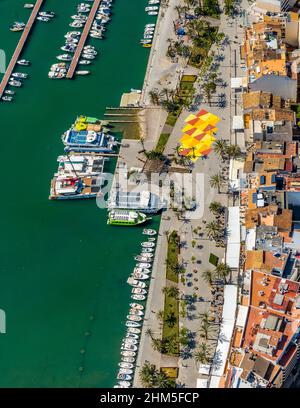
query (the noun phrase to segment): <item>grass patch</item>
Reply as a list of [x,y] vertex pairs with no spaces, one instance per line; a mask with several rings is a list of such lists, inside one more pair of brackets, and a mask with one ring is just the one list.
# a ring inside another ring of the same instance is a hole
[[[164,319],[162,335],[162,340],[165,341],[171,338],[176,342],[176,346],[171,349],[173,350],[166,351],[165,354],[174,356],[178,356],[179,352],[179,300],[174,297],[168,296],[166,293],[165,297],[164,312]],[[174,325],[170,325],[166,320],[168,319],[171,314],[176,321]]]
[[179,237],[176,231],[173,231],[170,235],[168,241],[167,263],[166,276],[167,279],[172,281],[178,283],[178,275],[174,271],[178,263],[178,258],[179,250],[178,245],[179,241]]
[[215,266],[217,266],[218,265],[219,257],[218,257],[214,254],[210,253],[209,259],[209,263],[210,263]]
[[162,367],[161,370],[161,372],[165,373],[169,378],[174,378],[174,379],[178,377],[178,368],[176,367]]
[[194,83],[196,81],[197,77],[196,75],[183,75],[181,79],[181,82],[189,82]]
[[160,136],[156,146],[155,151],[160,152],[158,153],[163,153],[164,150],[169,138],[170,134],[168,133],[162,133]]
[[166,124],[171,126],[174,127],[179,116],[181,112],[181,108],[179,109],[174,112],[170,112],[167,117],[166,122]]

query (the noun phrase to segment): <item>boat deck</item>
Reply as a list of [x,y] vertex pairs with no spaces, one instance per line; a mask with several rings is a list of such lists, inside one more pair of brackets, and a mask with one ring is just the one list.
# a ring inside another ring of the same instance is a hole
[[102,0],[95,0],[90,12],[81,36],[77,47],[67,73],[66,78],[71,79],[73,78],[75,71],[81,55],[84,46],[90,30],[96,14],[99,6]]
[[23,31],[20,39],[12,57],[0,84],[0,98],[2,97],[15,66],[21,54],[32,27],[34,23],[38,13],[44,1],[45,0],[37,0],[26,25]]

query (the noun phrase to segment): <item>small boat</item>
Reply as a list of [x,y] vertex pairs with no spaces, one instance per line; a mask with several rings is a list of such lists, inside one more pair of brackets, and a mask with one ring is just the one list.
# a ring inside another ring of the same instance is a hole
[[148,237],[148,241],[151,242],[155,242],[156,241],[156,237]]
[[91,37],[95,39],[101,39],[104,37],[100,34],[99,34],[91,32],[89,35]]
[[128,344],[123,344],[125,345],[121,346],[121,350],[126,351],[130,351],[134,352],[137,351],[138,347],[136,345]]
[[150,39],[143,39],[139,41],[141,42],[139,43],[144,44],[152,44],[152,40]]
[[123,344],[129,344],[136,345],[138,344],[138,340],[136,339],[130,338],[127,338],[123,339],[122,345]]
[[22,82],[17,80],[15,80],[13,79],[9,81],[9,85],[16,87],[20,87],[22,86]]
[[127,318],[129,321],[138,322],[142,321],[144,319],[140,316],[131,315],[127,315]]
[[131,333],[127,333],[126,336],[126,338],[139,339],[139,335],[137,334]]
[[90,71],[86,70],[80,70],[75,72],[77,73],[75,74],[80,75],[86,75],[90,74]]
[[40,16],[48,18],[53,18],[55,15],[55,13],[50,11],[44,11],[46,12],[41,11],[43,12],[39,12],[39,16]]
[[19,65],[25,66],[29,66],[30,65],[30,61],[24,60],[26,59],[20,59],[22,60],[18,60],[17,63]]
[[85,53],[82,55],[83,59],[91,60],[95,59],[95,55]]
[[2,96],[1,100],[8,102],[10,102],[14,99],[13,98],[12,96],[4,95],[6,96]]
[[144,26],[146,27],[155,27],[156,24],[154,23],[149,23]]
[[134,327],[129,327],[127,330],[128,333],[140,334],[141,333],[141,329]]
[[117,377],[117,379],[121,380],[125,380],[129,381],[127,380],[132,380],[132,376],[127,374],[118,374]]
[[142,47],[148,48],[152,47],[152,44],[148,44],[146,43],[142,45],[144,46]]
[[140,327],[141,325],[141,323],[132,321],[128,321],[124,324],[128,327],[134,327],[132,328]]
[[125,357],[135,357],[136,355],[137,354],[133,351],[129,351],[128,350],[124,351],[120,351],[122,352],[120,354]]
[[119,374],[133,374],[133,370],[132,369],[124,368],[120,368],[120,369],[118,373]]
[[131,383],[128,381],[119,381],[118,384],[122,387],[127,388],[131,386]]
[[71,19],[76,20],[82,20],[86,21],[87,20],[87,16],[86,16],[82,14],[75,14],[77,15],[73,15],[72,14]]
[[151,272],[150,269],[146,268],[140,268],[136,267],[135,269],[134,267],[133,273],[140,273],[149,274]]
[[137,294],[133,294],[132,296],[131,294],[131,297],[133,300],[142,301],[146,300],[146,296],[144,295]]
[[139,255],[134,258],[135,260],[140,262],[144,262],[149,263],[147,262],[152,262],[152,260],[147,257]]
[[138,268],[151,268],[151,264],[150,263],[146,263],[140,262],[142,263],[137,263],[136,266]]
[[138,272],[136,272],[132,274],[132,278],[133,278],[137,280],[148,280],[150,278],[149,275]]
[[152,253],[144,252],[140,254],[140,256],[148,258],[151,258],[155,255]]
[[29,74],[23,73],[15,72],[17,73],[12,73],[12,77],[14,78],[21,79],[25,79],[29,76],[27,75]]
[[15,93],[15,91],[11,90],[5,90],[4,93],[8,95],[14,95]]
[[127,280],[127,283],[132,286],[136,288],[144,288],[146,287],[146,283],[145,282],[141,282],[132,278],[133,277],[129,277]]
[[151,11],[155,11],[159,9],[159,6],[147,6],[146,8],[145,6],[145,11],[148,11],[146,12]]
[[135,363],[135,358],[133,357],[126,357],[122,356],[121,359],[122,362],[127,363]]
[[23,31],[25,27],[25,25],[23,26],[14,25],[10,27],[10,31],[15,32]]
[[147,290],[145,289],[139,288],[135,288],[135,287],[133,288],[131,293],[134,294],[143,294],[141,295],[147,294]]
[[153,37],[153,35],[149,34],[145,34],[144,37],[144,39],[152,39]]
[[139,310],[144,310],[144,306],[140,304],[136,303],[130,303],[130,306],[133,308],[135,308]]
[[147,253],[151,253],[155,250],[152,248],[142,248],[142,254]]
[[61,54],[63,55],[58,55],[56,58],[59,60],[66,61],[70,61],[72,60],[72,56],[68,54]]
[[119,367],[123,368],[127,368],[129,369],[134,368],[134,364],[125,362],[121,362],[117,364],[119,365]]
[[87,60],[79,60],[79,65],[87,65],[91,64],[91,61]]
[[83,23],[79,22],[77,21],[79,20],[74,20],[73,22],[69,24],[70,27],[81,28],[83,27]]
[[131,92],[139,93],[139,95],[142,91],[138,89],[131,88]]
[[151,242],[142,242],[141,245],[143,248],[153,248],[155,245],[155,243]]
[[131,315],[143,316],[144,314],[145,313],[141,310],[135,309],[136,308],[131,308],[129,312]]
[[74,36],[77,37],[81,36],[82,33],[79,31],[69,31],[69,33],[68,31],[64,37],[66,38],[72,36],[70,37]]
[[157,234],[157,232],[155,230],[151,229],[144,229],[143,232],[144,235],[147,235],[152,236]]
[[41,16],[36,17],[37,20],[44,22],[49,22],[50,20],[50,18]]
[[26,3],[25,5],[24,3],[24,8],[31,9],[34,7],[34,4]]

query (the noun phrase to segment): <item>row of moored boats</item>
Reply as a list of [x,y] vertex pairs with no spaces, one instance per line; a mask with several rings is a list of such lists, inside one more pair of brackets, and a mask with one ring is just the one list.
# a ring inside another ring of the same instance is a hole
[[121,360],[119,363],[119,370],[117,376],[117,383],[114,388],[128,388],[132,386],[132,383],[136,366],[136,361],[140,339],[140,338],[145,311],[145,304],[148,288],[146,281],[150,279],[153,258],[154,258],[156,236],[156,231],[152,229],[144,229],[142,234],[148,237],[148,240],[141,243],[141,251],[140,255],[136,256],[134,260],[138,261],[132,273],[127,282],[132,286],[131,295],[132,302],[127,316],[126,327],[126,334],[122,341],[121,350]]
[[[69,25],[72,29],[65,34],[65,43],[61,46],[61,50],[65,52],[56,56],[56,58],[61,62],[52,65],[49,72],[48,77],[52,79],[58,79],[65,78],[69,69],[69,65],[73,59],[75,53],[80,41],[82,34],[81,28],[84,28],[88,19],[88,14],[91,10],[91,3],[80,3],[77,7],[77,13],[71,16],[71,21]],[[103,0],[99,7],[93,22],[89,35],[91,38],[98,39],[103,39],[103,34],[106,29],[106,25],[110,19],[112,0]],[[87,45],[83,47],[78,63],[81,66],[89,66],[97,56],[98,53],[93,45]],[[80,69],[76,71],[76,75],[86,75],[90,73],[90,71]]]

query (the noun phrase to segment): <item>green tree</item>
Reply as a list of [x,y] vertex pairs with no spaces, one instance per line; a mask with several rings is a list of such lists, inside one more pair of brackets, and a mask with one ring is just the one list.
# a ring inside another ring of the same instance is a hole
[[222,184],[223,179],[222,178],[219,174],[214,174],[216,175],[211,176],[210,181],[210,185],[212,188],[216,188],[218,189],[218,193],[220,193],[220,189]]
[[208,364],[211,360],[211,349],[207,344],[203,343],[202,342],[199,346],[198,350],[194,353],[194,357],[197,362],[201,364]]
[[214,150],[219,156],[223,157],[226,152],[227,143],[226,140],[222,139],[219,139],[215,141],[214,146]]
[[206,283],[210,286],[212,286],[214,280],[215,274],[214,276],[214,272],[209,269],[204,270],[201,274],[201,276]]
[[220,202],[214,201],[209,205],[209,210],[214,214],[219,214],[223,212],[224,211],[224,207]]
[[220,263],[216,266],[215,270],[216,276],[221,279],[223,279],[225,283],[227,278],[231,273],[231,268],[225,263]]

